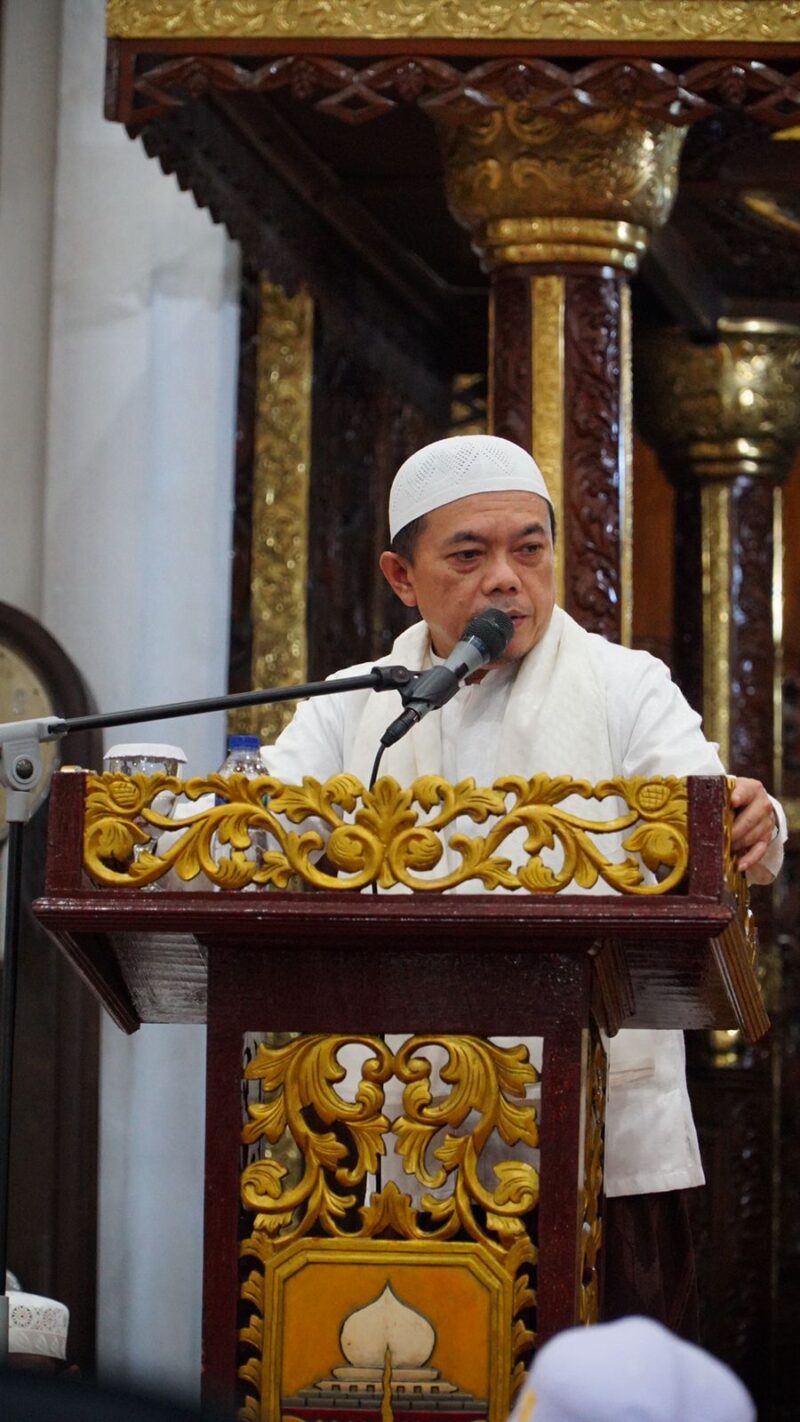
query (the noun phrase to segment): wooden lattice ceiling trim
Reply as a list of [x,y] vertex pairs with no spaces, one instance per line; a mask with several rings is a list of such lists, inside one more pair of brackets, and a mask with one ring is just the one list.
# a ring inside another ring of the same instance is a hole
[[107,34],[120,39],[166,39],[389,40],[475,41],[484,44],[502,41],[573,43],[623,42],[694,45],[698,52],[707,44],[798,44],[800,37],[800,0],[657,0],[496,0],[489,6],[482,0],[420,0],[417,5],[398,5],[395,0],[248,0],[107,0]]
[[735,110],[773,128],[796,125],[800,107],[800,71],[789,74],[750,59],[710,60],[696,63],[679,73],[648,59],[619,57],[597,60],[574,71],[544,59],[525,56],[490,61],[467,71],[431,57],[390,57],[359,67],[320,55],[307,54],[276,57],[254,67],[231,58],[199,52],[172,56],[119,52],[119,46],[109,71],[108,116],[130,124],[143,123],[214,91],[260,94],[287,88],[295,99],[313,103],[321,111],[356,125],[395,109],[399,104],[421,102],[425,107],[486,110],[506,97],[568,122],[626,107],[641,116],[681,126],[719,112]]

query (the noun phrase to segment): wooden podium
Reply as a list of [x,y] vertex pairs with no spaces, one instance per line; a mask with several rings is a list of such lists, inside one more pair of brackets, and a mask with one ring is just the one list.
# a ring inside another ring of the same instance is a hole
[[[47,888],[35,911],[123,1031],[145,1022],[208,1022],[203,1336],[205,1395],[229,1407],[237,1398],[247,1419],[363,1418],[452,1416],[502,1422],[533,1347],[567,1325],[601,1317],[602,1143],[606,1066],[600,1030],[611,1037],[621,1028],[740,1028],[752,1041],[766,1030],[746,912],[726,857],[727,786],[720,778],[682,781],[688,868],[669,894],[482,893],[214,892],[92,885],[87,792],[93,785],[113,884],[126,877],[118,824],[109,831],[107,778],[63,771],[53,782]],[[529,1064],[527,1050],[487,1042],[499,1036],[544,1038],[540,1068]],[[492,1133],[507,1157],[488,1172],[480,1161]],[[400,1116],[385,1109],[390,1080],[399,1082]],[[143,804],[119,792],[128,820]],[[247,790],[251,826],[264,803]],[[393,1142],[400,1173],[381,1152]]]

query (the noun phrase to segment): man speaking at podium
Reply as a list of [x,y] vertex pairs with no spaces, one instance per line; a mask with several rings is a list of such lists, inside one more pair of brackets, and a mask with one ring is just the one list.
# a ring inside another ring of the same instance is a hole
[[[594,783],[613,777],[725,774],[716,746],[705,740],[699,720],[658,660],[586,632],[555,603],[553,507],[541,473],[530,455],[504,438],[477,435],[442,439],[412,455],[396,474],[389,499],[390,545],[379,564],[395,594],[422,618],[399,636],[384,662],[426,669],[447,660],[473,618],[494,608],[510,617],[505,649],[438,709],[406,722],[406,733],[387,749],[380,769],[407,786],[419,774],[440,774],[454,784],[470,777],[485,786],[504,774],[565,774]],[[606,1145],[606,1317],[645,1312],[690,1337],[696,1332],[696,1288],[684,1190],[704,1182],[686,1084],[683,1035],[673,1031],[622,1031],[610,1042]],[[276,743],[262,752],[268,771],[288,783],[350,771],[366,783],[396,696],[368,691],[306,701]],[[732,797],[735,812],[733,843],[739,869],[755,882],[768,884],[781,866],[786,828],[782,812],[758,781],[738,778]],[[347,668],[341,676],[370,670],[368,665]]]

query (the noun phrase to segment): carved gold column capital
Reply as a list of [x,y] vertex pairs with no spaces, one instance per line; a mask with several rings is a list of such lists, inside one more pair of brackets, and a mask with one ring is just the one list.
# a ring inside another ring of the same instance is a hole
[[720,744],[722,758],[730,770],[780,785],[783,540],[782,484],[792,468],[800,438],[800,325],[754,320],[720,322],[717,342],[697,345],[679,330],[656,331],[637,339],[635,361],[635,404],[640,430],[658,452],[662,465],[676,487],[676,657],[681,680],[696,704],[701,694],[707,733]]
[[481,114],[431,110],[443,152],[448,203],[455,220],[472,232],[474,246],[488,272],[507,265],[587,263],[635,271],[647,242],[648,232],[667,220],[676,195],[678,162],[686,130],[621,109],[571,122],[539,112],[528,103],[497,96],[497,106]]
[[720,321],[718,342],[698,344],[679,330],[658,331],[637,339],[635,362],[635,408],[641,432],[661,454],[666,470],[674,478],[734,480],[740,476],[763,477],[776,484],[789,474],[800,442],[800,325],[754,320]]

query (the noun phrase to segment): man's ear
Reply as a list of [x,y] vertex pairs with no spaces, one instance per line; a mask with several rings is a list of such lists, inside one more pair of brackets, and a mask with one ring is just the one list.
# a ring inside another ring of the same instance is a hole
[[417,601],[413,583],[413,572],[412,565],[390,549],[380,554],[379,565],[382,572],[393,591],[406,606],[413,607],[417,606]]

